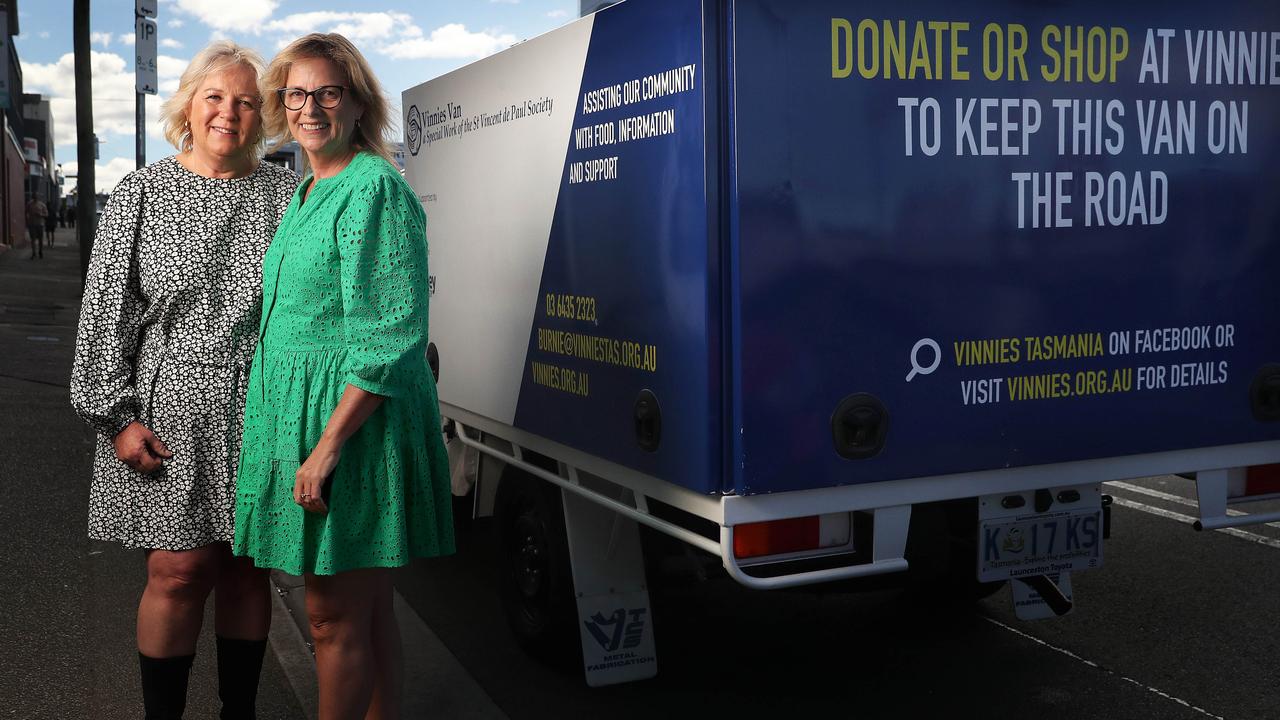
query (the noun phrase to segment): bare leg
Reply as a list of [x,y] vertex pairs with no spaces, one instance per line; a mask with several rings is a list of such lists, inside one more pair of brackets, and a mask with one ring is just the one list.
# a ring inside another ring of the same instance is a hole
[[205,600],[216,581],[220,567],[220,547],[215,544],[185,551],[149,550],[146,555],[148,578],[138,609],[137,626],[140,677],[145,715],[148,720],[181,717],[185,708],[189,674],[201,625]]
[[372,640],[376,671],[372,701],[364,720],[397,720],[401,717],[403,674],[403,650],[398,626],[394,612],[394,587],[390,572],[383,572],[377,583],[377,597],[373,611]]
[[372,698],[375,674],[372,635],[374,609],[378,595],[379,577],[386,570],[360,569],[329,576],[306,575],[306,601],[311,633],[315,646],[319,692],[319,720],[359,720],[365,717]]
[[250,640],[260,640],[267,637],[271,619],[270,588],[268,571],[254,566],[250,558],[232,556],[229,547],[224,544],[221,570],[215,589],[215,629],[218,635],[227,638]]
[[152,658],[165,658],[194,654],[203,616],[204,604],[217,579],[223,547],[217,543],[186,551],[148,550],[146,557],[148,580],[139,605],[137,620],[137,642],[139,652]]
[[270,622],[270,588],[267,570],[255,568],[251,559],[231,556],[230,548],[224,545],[222,568],[215,591],[215,619],[219,696],[222,702],[220,717],[238,720],[256,717],[256,701]]

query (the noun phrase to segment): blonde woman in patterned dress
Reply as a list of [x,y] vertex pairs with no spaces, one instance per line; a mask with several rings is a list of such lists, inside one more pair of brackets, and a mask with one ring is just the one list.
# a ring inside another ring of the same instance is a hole
[[163,110],[166,136],[180,152],[128,175],[115,186],[98,226],[83,299],[71,388],[73,407],[98,434],[89,512],[89,537],[145,550],[147,581],[137,612],[137,638],[146,718],[181,718],[206,597],[213,591],[222,718],[252,718],[270,617],[267,575],[231,553],[237,460],[249,364],[256,341],[261,305],[261,260],[298,180],[291,172],[261,160],[264,146],[259,78],[266,67],[255,52],[224,41],[211,44],[194,58]]
[[301,182],[264,261],[263,322],[251,372],[239,473],[234,552],[254,557],[256,564],[305,576],[307,606],[316,653],[321,720],[399,717],[401,664],[390,568],[406,565],[412,557],[446,554],[453,550],[449,478],[433,377],[427,365],[427,250],[422,205],[391,163],[386,138],[390,109],[366,61],[345,37],[331,34],[305,36],[285,48],[272,62],[265,82],[279,89],[264,108],[270,129],[279,126],[305,150],[313,174]]

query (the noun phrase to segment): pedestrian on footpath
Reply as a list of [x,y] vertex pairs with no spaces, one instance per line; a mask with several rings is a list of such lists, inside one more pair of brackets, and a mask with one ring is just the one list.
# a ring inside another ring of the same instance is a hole
[[251,373],[237,492],[235,554],[252,557],[255,563],[305,577],[307,609],[316,652],[320,718],[399,718],[403,658],[394,613],[391,568],[407,565],[411,559],[454,552],[449,474],[434,380],[426,361],[428,296],[425,218],[420,202],[391,162],[387,139],[390,107],[364,56],[341,34],[311,34],[288,45],[272,62],[266,77],[268,87],[280,88],[263,107],[268,129],[299,142],[313,172],[298,189],[264,262],[263,323]]
[[44,218],[47,242],[49,248],[54,246],[55,232],[58,222],[58,213],[56,210],[48,211],[47,209],[45,220]]
[[89,537],[143,549],[148,577],[137,612],[137,642],[146,719],[181,718],[206,599],[213,592],[221,718],[252,718],[270,618],[267,572],[231,555],[235,481],[248,369],[256,343],[261,307],[261,261],[298,181],[291,172],[262,160],[265,145],[261,114],[263,61],[254,51],[220,40],[198,53],[181,77],[179,89],[161,106],[165,136],[180,152],[127,175],[115,186],[98,225],[84,292],[71,386],[72,405],[98,433],[89,511]]
[[74,229],[76,226],[76,218],[77,208],[75,206],[69,205],[65,209],[65,218],[68,227]]
[[45,225],[45,219],[48,215],[48,208],[38,197],[30,196],[25,207],[25,218],[32,245],[31,254],[31,259],[36,259],[38,250],[38,257],[43,258],[43,236]]

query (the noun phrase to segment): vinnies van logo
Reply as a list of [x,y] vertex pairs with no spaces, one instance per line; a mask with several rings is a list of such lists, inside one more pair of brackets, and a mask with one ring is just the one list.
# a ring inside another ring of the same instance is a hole
[[433,142],[449,137],[455,137],[465,130],[459,128],[463,123],[461,105],[450,102],[441,107],[420,111],[415,104],[408,109],[405,120],[405,139],[411,156],[417,156],[423,144],[429,145]]
[[606,652],[615,652],[621,649],[632,649],[640,644],[645,629],[647,608],[628,609],[618,608],[607,618],[597,611],[585,625],[593,638]]
[[418,110],[417,106],[413,105],[408,110],[405,123],[406,143],[412,156],[417,156],[422,144],[423,140],[425,125],[424,119]]

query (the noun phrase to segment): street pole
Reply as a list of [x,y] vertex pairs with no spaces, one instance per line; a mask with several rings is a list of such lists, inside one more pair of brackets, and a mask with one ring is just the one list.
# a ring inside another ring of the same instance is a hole
[[90,0],[74,0],[73,17],[73,41],[76,109],[78,170],[77,175],[77,209],[78,221],[77,226],[80,254],[82,283],[87,274],[96,226],[95,153],[92,99],[90,41]]
[[158,5],[157,0],[135,0],[135,83],[136,105],[136,167],[141,170],[146,163],[145,134],[145,94],[156,94],[158,85],[157,68],[157,25],[154,19],[157,15]]
[[140,169],[144,167],[146,163],[145,156],[145,134],[144,130],[145,116],[145,94],[138,92],[136,95],[136,168]]

